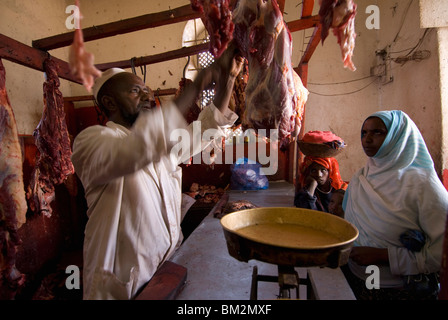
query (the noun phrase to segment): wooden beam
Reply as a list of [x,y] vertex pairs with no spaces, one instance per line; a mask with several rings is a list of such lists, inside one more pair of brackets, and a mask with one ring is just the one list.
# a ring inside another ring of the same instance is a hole
[[[304,86],[307,87],[308,77],[308,62],[314,52],[316,47],[319,42],[320,38],[320,29],[321,31],[318,15],[314,16],[311,16],[313,11],[314,5],[314,0],[303,0],[302,7],[302,12],[300,20],[313,19],[316,23],[314,26],[313,34],[303,55],[300,62],[298,67],[294,69],[300,77]],[[294,180],[296,188],[296,193],[300,186],[298,182],[300,178],[300,173],[299,169],[303,161],[303,155],[299,148],[296,142],[295,147],[297,154],[296,161],[294,164],[295,170]],[[297,139],[302,139],[304,134],[306,106],[303,113],[302,125]]]
[[[83,29],[84,41],[87,42],[113,36],[161,26],[186,21],[192,19],[199,18],[200,14],[192,9],[190,4],[176,8],[161,12],[149,14],[96,26],[85,28]],[[32,47],[46,51],[70,45],[73,41],[74,31],[66,33],[32,41]]]
[[[196,45],[175,50],[159,54],[152,55],[143,57],[134,57],[134,65],[135,67],[167,61],[184,57],[193,55],[209,50],[209,43],[203,43],[205,44]],[[94,65],[99,69],[103,71],[113,67],[122,68],[129,68],[132,66],[131,59],[127,59],[129,60],[125,60],[107,63],[99,64]]]
[[322,27],[320,23],[314,28],[314,29],[312,37],[310,38],[310,42],[309,42],[300,62],[299,67],[301,64],[308,63],[314,52],[321,39],[321,33]]
[[[31,47],[6,36],[0,33],[0,57],[10,61],[39,71],[43,71],[43,64],[45,60],[49,55],[48,53]],[[71,73],[68,63],[55,57],[51,57],[59,65],[58,76],[61,78],[78,83],[79,83]]]
[[301,79],[304,86],[305,87],[307,87],[308,73],[308,63],[303,63],[297,68],[295,68],[296,73],[297,72]]
[[285,1],[286,0],[277,0],[277,2],[279,6],[279,8],[282,14],[284,13]]
[[286,23],[290,32],[294,32],[314,27],[319,24],[319,17],[320,16],[316,15],[315,16],[311,16],[292,21]]
[[[48,53],[38,49],[30,47],[0,33],[0,57],[10,61],[39,71],[43,71],[43,63],[49,55]],[[209,50],[209,43],[203,43],[205,44],[196,45],[150,56],[140,57],[134,59],[134,67],[157,63],[180,58],[197,54]],[[71,81],[76,83],[81,84],[71,73],[70,68],[68,63],[55,57],[51,57],[56,61],[59,66],[58,76],[63,79]],[[96,66],[99,70],[103,71],[113,67],[126,68],[131,68],[131,59],[120,61],[100,64],[96,64]]]
[[311,16],[312,12],[313,12],[314,4],[314,0],[303,0],[302,7],[302,12],[301,17],[304,18]]
[[[94,100],[94,95],[83,95],[81,96],[64,97],[64,101],[69,102],[92,101]],[[162,96],[175,95],[178,89],[174,88],[167,88],[169,89],[164,89],[154,90],[154,94],[157,96]]]

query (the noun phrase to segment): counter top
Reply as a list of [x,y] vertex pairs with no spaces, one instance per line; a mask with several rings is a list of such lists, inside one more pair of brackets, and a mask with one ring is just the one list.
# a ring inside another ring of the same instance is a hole
[[[175,263],[187,268],[187,279],[184,287],[176,299],[181,300],[246,300],[250,298],[253,269],[256,265],[259,275],[278,276],[278,270],[276,265],[254,260],[247,262],[241,262],[229,255],[225,238],[219,219],[215,218],[212,214],[208,214],[200,224],[176,252],[170,260]],[[327,300],[351,300],[355,298],[340,269],[318,268],[295,268],[301,278],[309,278],[316,299]],[[269,189],[256,191],[229,191],[229,201],[242,200],[247,200],[258,206],[293,206],[294,186],[286,182],[270,182]],[[261,300],[277,298],[279,293],[279,284],[272,282],[258,282],[257,298]],[[301,284],[299,298],[306,299],[307,287]]]

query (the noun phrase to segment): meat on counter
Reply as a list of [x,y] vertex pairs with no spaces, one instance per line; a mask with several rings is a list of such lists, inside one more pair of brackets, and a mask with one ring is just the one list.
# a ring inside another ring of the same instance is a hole
[[213,185],[204,184],[206,185],[201,185],[197,183],[192,183],[192,184],[188,192],[184,193],[186,194],[195,199],[196,199],[198,204],[207,204],[214,203],[218,202],[224,193],[224,188],[218,188]]

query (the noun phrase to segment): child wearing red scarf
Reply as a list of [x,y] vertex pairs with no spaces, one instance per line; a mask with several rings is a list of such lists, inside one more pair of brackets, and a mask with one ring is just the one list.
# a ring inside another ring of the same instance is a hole
[[337,160],[334,158],[327,158],[306,156],[300,167],[300,180],[294,200],[294,205],[298,207],[327,212],[329,212],[328,205],[334,191],[340,189],[345,190],[347,187],[347,183],[342,180],[339,170],[339,166]]

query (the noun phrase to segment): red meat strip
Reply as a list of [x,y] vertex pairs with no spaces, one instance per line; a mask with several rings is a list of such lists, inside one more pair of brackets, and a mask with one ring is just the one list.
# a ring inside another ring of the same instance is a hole
[[50,205],[54,198],[54,185],[60,184],[64,182],[68,176],[74,173],[74,169],[71,159],[71,147],[69,135],[65,119],[63,96],[59,89],[60,82],[57,73],[58,67],[52,58],[48,58],[44,63],[44,68],[46,76],[46,80],[43,85],[44,97],[44,110],[40,121],[33,134],[38,151],[38,157],[36,161],[36,166],[32,175],[32,180],[28,189],[27,196],[30,207],[35,213],[43,213],[48,216],[51,216],[52,210]]
[[[196,102],[194,100],[188,109],[185,115],[185,118],[188,124],[192,123],[192,122],[197,120],[200,112],[202,111]],[[193,81],[187,78],[182,78],[179,83],[179,87],[175,94],[175,98],[179,97],[183,91],[187,86],[192,85]]]
[[[83,35],[82,31],[80,28],[80,22],[79,24],[79,28],[75,30],[74,41],[70,47],[69,56],[69,63],[70,69],[73,75],[83,84],[86,89],[90,92],[96,78],[101,76],[101,71],[97,69],[94,65],[94,54],[85,51]],[[79,0],[76,0],[75,3],[79,9]]]
[[25,192],[23,180],[22,151],[20,146],[17,127],[13,111],[6,90],[6,73],[0,58],[0,299],[12,299],[19,286],[23,284],[25,277],[15,268],[16,248],[20,243],[18,235],[18,230],[26,220],[27,203],[25,197]]
[[[248,59],[249,67],[249,79],[245,90],[246,100],[246,106],[243,117],[243,126],[253,128],[259,132],[259,129],[278,129],[278,137],[280,141],[280,148],[286,148],[292,139],[297,137],[301,127],[304,108],[308,95],[308,90],[304,87],[300,78],[293,69],[291,61],[292,49],[292,40],[291,35],[284,21],[276,0],[259,1],[255,0],[240,0],[233,12],[233,19],[235,26],[233,38],[243,55]],[[269,136],[269,130],[265,133]]]
[[210,51],[216,59],[224,52],[232,38],[233,37],[234,25],[232,21],[232,13],[229,4],[229,0],[191,0],[191,5],[194,10],[200,12],[206,29],[210,36]]
[[356,34],[355,31],[355,18],[357,5],[355,4],[353,0],[319,0],[320,6],[319,15],[322,26],[322,31],[321,36],[322,40],[322,44],[328,35],[330,27],[337,38],[338,44],[340,45],[344,66],[355,72],[356,68],[352,62],[353,50],[354,52]]

